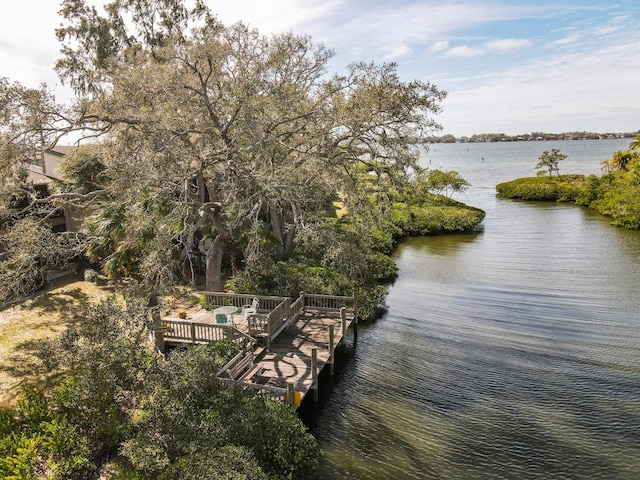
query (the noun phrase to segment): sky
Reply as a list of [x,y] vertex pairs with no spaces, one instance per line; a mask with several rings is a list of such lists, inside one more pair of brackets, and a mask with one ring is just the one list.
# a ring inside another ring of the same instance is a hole
[[[311,35],[314,40],[335,51],[329,67],[331,72],[343,72],[352,61],[395,62],[401,79],[427,81],[448,92],[441,113],[434,118],[443,126],[439,134],[462,136],[484,133],[504,133],[508,135],[536,132],[560,133],[573,131],[610,132],[634,132],[640,130],[640,2],[623,0],[564,1],[550,0],[525,1],[513,0],[387,0],[205,0],[212,10],[226,25],[241,21],[265,34],[288,32]],[[61,87],[53,68],[60,49],[53,30],[61,23],[58,0],[0,0],[0,75],[30,86],[45,82],[64,97],[70,94]]]

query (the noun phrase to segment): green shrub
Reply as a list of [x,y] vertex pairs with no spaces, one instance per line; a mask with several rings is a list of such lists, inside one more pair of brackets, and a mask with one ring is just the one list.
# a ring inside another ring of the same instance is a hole
[[12,433],[0,438],[0,478],[7,480],[29,480],[38,478],[36,468],[39,460],[38,451],[38,444],[39,438],[29,436],[24,433]]
[[591,175],[586,178],[582,175],[563,175],[559,177],[530,177],[502,183],[495,186],[498,193],[506,197],[529,200],[564,201],[573,202],[594,209],[603,215],[610,216],[613,220],[613,224],[629,229],[640,229],[640,160],[633,159],[627,166],[627,170],[616,170],[601,177]]
[[375,252],[368,255],[368,259],[367,266],[368,266],[367,273],[371,282],[381,282],[390,281],[396,278],[398,268],[393,258],[383,253]]
[[77,427],[69,423],[67,417],[63,415],[48,422],[43,422],[40,427],[42,431],[42,439],[41,443],[48,455],[48,464],[52,479],[59,479],[84,478],[96,468],[90,458],[91,454],[86,437],[78,432]]
[[159,475],[158,480],[226,480],[230,479],[243,480],[266,480],[270,478],[262,469],[255,457],[248,448],[229,445],[216,449],[211,452],[202,452],[180,458]]
[[555,177],[543,176],[522,178],[511,181],[498,184],[495,188],[499,194],[507,198],[538,201],[576,201],[577,198],[584,196],[585,182],[583,175],[563,175]]

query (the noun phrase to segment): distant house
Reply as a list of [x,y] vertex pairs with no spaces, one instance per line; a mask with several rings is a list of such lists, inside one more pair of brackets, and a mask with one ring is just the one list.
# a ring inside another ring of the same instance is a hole
[[[36,191],[43,196],[51,194],[49,186],[52,182],[61,178],[59,168],[66,155],[74,151],[76,147],[68,146],[57,146],[52,149],[47,149],[42,153],[40,158],[36,158],[29,167],[29,174],[27,178],[27,182],[31,183]],[[82,209],[68,206],[48,219],[54,232],[65,232],[63,231],[75,232],[79,231],[85,214]]]

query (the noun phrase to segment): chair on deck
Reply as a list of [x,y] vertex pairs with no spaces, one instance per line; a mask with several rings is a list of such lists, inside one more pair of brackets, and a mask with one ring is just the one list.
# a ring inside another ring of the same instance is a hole
[[243,305],[242,308],[242,314],[245,320],[248,320],[249,316],[257,313],[258,306],[259,304],[259,300],[255,297],[254,296],[252,303],[249,305]]

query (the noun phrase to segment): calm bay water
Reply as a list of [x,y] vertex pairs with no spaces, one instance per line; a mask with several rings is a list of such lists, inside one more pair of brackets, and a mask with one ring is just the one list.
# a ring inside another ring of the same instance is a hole
[[488,214],[479,232],[405,240],[396,251],[399,277],[389,290],[386,314],[375,322],[360,326],[357,344],[341,360],[335,377],[324,377],[320,404],[304,404],[300,412],[325,451],[324,479],[640,479],[640,234],[612,227],[604,217],[574,205],[509,201],[495,197],[495,183],[534,174],[536,161],[542,151],[558,148],[569,157],[560,164],[560,173],[600,173],[600,162],[628,145],[628,140],[583,141],[434,145],[422,160],[436,169],[457,170],[474,185],[457,199],[484,209]]

